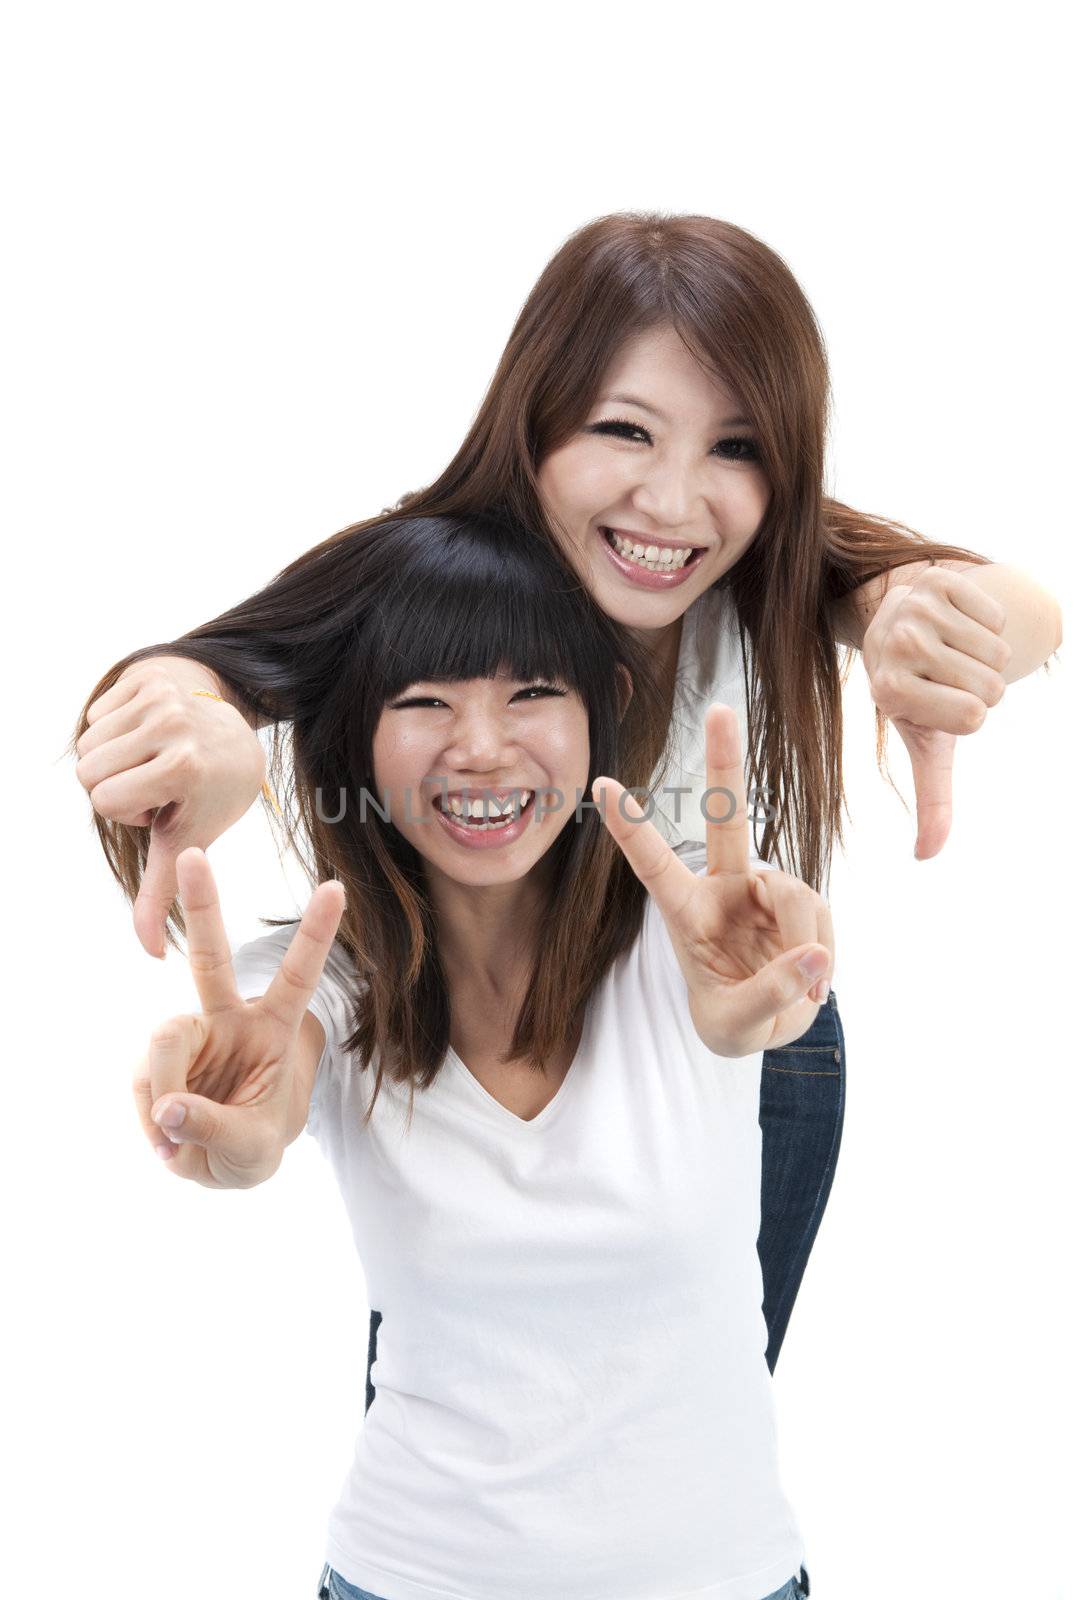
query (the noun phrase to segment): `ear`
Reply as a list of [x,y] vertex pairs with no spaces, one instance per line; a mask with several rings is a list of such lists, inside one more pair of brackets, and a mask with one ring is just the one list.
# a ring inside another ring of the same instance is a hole
[[618,664],[618,689],[620,704],[620,719],[623,720],[633,695],[633,680],[627,667],[622,664]]

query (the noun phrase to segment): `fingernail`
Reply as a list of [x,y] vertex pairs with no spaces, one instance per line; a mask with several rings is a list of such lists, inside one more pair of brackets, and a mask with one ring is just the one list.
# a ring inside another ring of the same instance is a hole
[[818,978],[826,969],[830,959],[821,952],[811,952],[797,962],[797,970],[805,977],[809,979]]
[[830,985],[829,980],[825,979],[818,984],[813,992],[814,1000],[819,1004],[823,1004],[828,997]]
[[175,1152],[176,1147],[168,1143],[162,1143],[155,1146],[156,1153],[164,1160],[171,1159]]
[[158,1125],[167,1128],[177,1128],[183,1123],[185,1115],[185,1106],[179,1102],[171,1102],[153,1118]]

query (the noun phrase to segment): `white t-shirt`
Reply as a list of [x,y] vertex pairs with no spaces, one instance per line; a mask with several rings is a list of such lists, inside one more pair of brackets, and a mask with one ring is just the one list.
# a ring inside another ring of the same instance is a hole
[[[757,1240],[760,1216],[760,1055],[730,1060],[709,1053],[691,1026],[685,984],[663,921],[648,898],[642,931],[590,998],[579,1050],[555,1098],[529,1122],[508,1111],[450,1051],[430,1089],[415,1091],[412,1125],[406,1130],[407,1088],[384,1082],[368,1127],[359,1126],[373,1082],[341,1048],[351,1023],[352,964],[337,945],[310,1006],[326,1031],[307,1125],[332,1165],[346,1203],[372,1306],[382,1313],[371,1379],[375,1392],[327,1532],[326,1559],[351,1583],[391,1600],[761,1600],[799,1571],[802,1539],[780,1486]],[[233,962],[243,996],[263,993],[294,931],[284,927],[240,948]],[[693,870],[706,870],[702,847],[679,852]]]

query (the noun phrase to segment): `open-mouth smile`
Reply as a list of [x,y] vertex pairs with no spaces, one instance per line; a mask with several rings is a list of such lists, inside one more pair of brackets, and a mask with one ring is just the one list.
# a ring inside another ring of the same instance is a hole
[[658,543],[645,537],[636,538],[622,531],[601,525],[598,530],[609,558],[624,577],[642,586],[657,589],[672,588],[686,580],[699,564],[707,547]]
[[502,795],[494,793],[484,798],[440,793],[433,797],[432,806],[445,830],[459,843],[475,848],[490,848],[508,843],[521,836],[534,815],[535,790],[517,789]]

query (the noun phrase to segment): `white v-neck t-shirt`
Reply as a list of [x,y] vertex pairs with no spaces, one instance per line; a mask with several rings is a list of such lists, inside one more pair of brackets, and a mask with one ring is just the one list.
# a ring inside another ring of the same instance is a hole
[[[762,1600],[799,1570],[805,1551],[780,1483],[759,1256],[761,1056],[720,1059],[702,1045],[689,1019],[686,987],[663,921],[649,898],[640,935],[591,996],[576,1056],[556,1096],[530,1121],[501,1106],[450,1050],[432,1087],[416,1092],[410,1128],[406,1127],[407,1088],[384,1082],[370,1124],[360,1127],[373,1079],[342,1047],[352,1023],[353,964],[336,945],[310,1006],[326,1032],[307,1124],[335,1172],[350,1219],[371,1305],[382,1314],[371,1378],[375,1393],[328,1528],[325,1559],[350,1582],[386,1600]],[[233,961],[242,996],[264,992],[295,929],[286,926],[240,948]],[[679,852],[692,870],[705,871],[704,849],[686,846]]]

